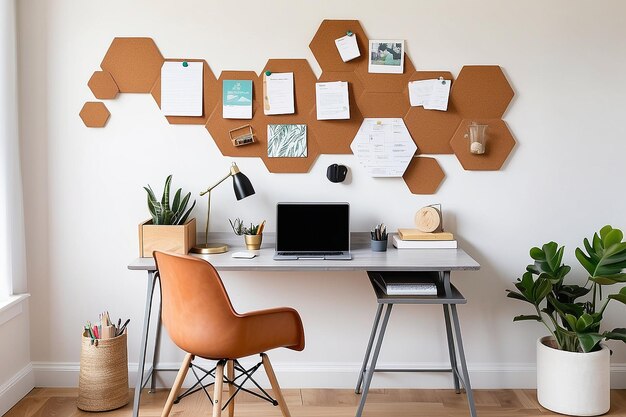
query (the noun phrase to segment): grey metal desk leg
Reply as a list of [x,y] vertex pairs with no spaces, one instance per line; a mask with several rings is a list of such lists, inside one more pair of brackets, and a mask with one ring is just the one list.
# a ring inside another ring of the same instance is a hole
[[465,356],[463,346],[459,321],[457,312],[456,305],[452,304],[450,307],[452,311],[452,316],[454,327],[461,365],[463,376],[463,384],[465,388],[471,415],[473,417],[477,416],[470,380],[469,374],[467,368]]
[[[155,343],[153,353],[153,363],[151,377],[151,387],[148,393],[156,393],[156,381],[155,377],[157,366],[158,361],[160,353],[161,324],[162,303],[161,299],[162,295],[161,289],[159,283],[159,305],[157,321],[155,332],[156,332],[155,339]],[[158,278],[158,271],[157,276]]]
[[378,328],[383,306],[383,304],[379,304],[377,310],[374,321],[370,336],[366,350],[365,356],[360,370],[358,379],[355,391],[356,394],[360,394],[361,387],[363,380],[363,376],[370,358],[371,351],[373,344]]
[[445,321],[448,347],[449,352],[450,360],[454,382],[455,391],[458,395],[460,392],[460,388],[458,374],[458,369],[456,357],[456,349],[454,344],[454,340],[451,326],[449,312],[449,308],[447,304],[443,304],[444,317]]
[[371,382],[376,366],[382,343],[393,305],[394,304],[386,304],[387,308],[384,315],[383,322],[378,335],[378,338],[371,362],[366,374],[362,393],[360,401],[356,413],[356,417],[361,417]]
[[153,293],[155,287],[156,277],[153,271],[148,271],[148,285],[147,287],[146,302],[141,347],[138,368],[137,379],[134,396],[133,407],[133,417],[138,417],[141,392],[143,386],[145,363],[149,329]]

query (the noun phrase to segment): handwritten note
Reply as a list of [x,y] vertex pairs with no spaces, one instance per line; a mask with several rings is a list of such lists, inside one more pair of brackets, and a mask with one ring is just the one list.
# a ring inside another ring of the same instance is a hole
[[273,73],[269,75],[264,74],[264,111],[265,115],[272,115],[291,114],[295,113],[294,98],[294,82],[293,73]]
[[203,112],[203,62],[188,62],[186,67],[180,62],[165,62],[161,68],[161,109],[164,115],[169,116],[202,116]]

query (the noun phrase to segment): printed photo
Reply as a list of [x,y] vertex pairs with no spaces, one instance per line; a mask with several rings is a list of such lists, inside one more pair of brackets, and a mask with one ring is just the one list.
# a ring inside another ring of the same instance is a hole
[[369,45],[369,73],[383,73],[402,74],[404,65],[404,40],[370,40]]

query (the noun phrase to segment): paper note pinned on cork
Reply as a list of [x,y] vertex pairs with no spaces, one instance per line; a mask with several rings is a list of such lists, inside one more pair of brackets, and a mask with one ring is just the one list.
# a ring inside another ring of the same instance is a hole
[[187,62],[187,67],[180,62],[165,62],[161,69],[161,109],[164,115],[169,116],[203,116],[203,62]]

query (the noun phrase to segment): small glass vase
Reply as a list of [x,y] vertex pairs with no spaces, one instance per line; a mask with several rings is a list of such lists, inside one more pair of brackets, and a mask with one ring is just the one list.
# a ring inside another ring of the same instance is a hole
[[478,155],[482,155],[486,152],[487,138],[486,132],[488,125],[482,125],[472,122],[468,127],[468,132],[465,136],[469,138],[469,147],[470,153]]

